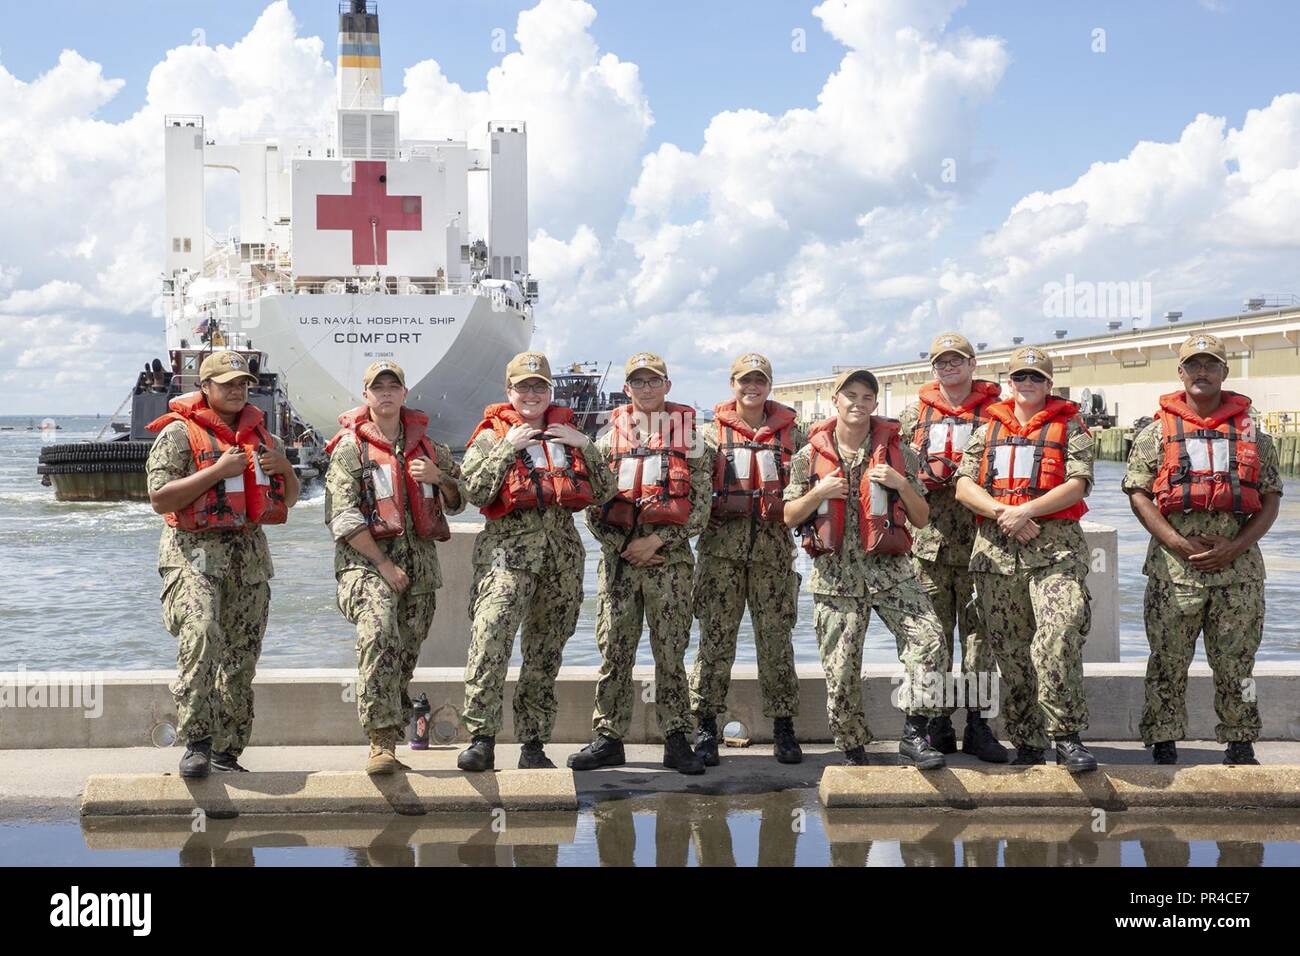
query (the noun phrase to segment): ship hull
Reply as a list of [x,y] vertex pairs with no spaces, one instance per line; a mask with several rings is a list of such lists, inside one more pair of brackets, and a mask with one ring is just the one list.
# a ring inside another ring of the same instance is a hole
[[431,437],[461,449],[486,405],[503,399],[504,369],[511,357],[528,348],[532,331],[532,316],[510,307],[496,308],[486,294],[380,295],[371,294],[269,295],[256,300],[252,315],[240,329],[267,354],[271,369],[283,375],[294,411],[328,438],[335,432],[339,413],[362,403],[362,376],[367,365],[384,358],[404,368],[409,393],[407,405],[429,414]]

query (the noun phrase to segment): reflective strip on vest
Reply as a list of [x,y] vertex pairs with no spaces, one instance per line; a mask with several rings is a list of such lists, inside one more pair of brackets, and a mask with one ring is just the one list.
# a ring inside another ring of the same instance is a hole
[[394,497],[395,478],[392,465],[371,463],[371,472],[376,498],[390,499]]
[[[994,449],[993,476],[995,480],[1032,479],[1034,470],[1034,445],[999,445]],[[1022,449],[1026,454],[1015,455],[1016,449]]]
[[890,510],[888,489],[883,484],[872,481],[870,485],[870,507],[872,516],[887,516]]
[[1189,438],[1184,442],[1191,469],[1196,472],[1209,473],[1223,473],[1227,471],[1229,452],[1229,440],[1225,438],[1208,439],[1198,438]]
[[940,422],[928,426],[929,440],[927,450],[929,454],[946,454],[950,451],[960,451],[964,449],[970,438],[973,430],[973,423],[963,423],[957,424]]

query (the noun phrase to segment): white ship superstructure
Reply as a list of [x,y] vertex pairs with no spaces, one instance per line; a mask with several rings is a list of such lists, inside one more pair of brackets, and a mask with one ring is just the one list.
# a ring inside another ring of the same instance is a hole
[[[434,437],[458,447],[466,440],[484,405],[501,399],[504,365],[531,340],[536,283],[529,275],[527,240],[527,140],[525,123],[492,121],[468,138],[427,141],[402,140],[398,111],[383,109],[377,5],[350,0],[340,7],[337,120],[331,140],[289,135],[222,144],[208,140],[202,116],[167,116],[165,130],[167,255],[163,289],[168,349],[197,348],[199,341],[262,349],[285,381],[296,412],[325,435],[333,434],[338,412],[361,403],[361,372],[373,361],[387,357],[404,367],[411,393],[408,403],[429,413]],[[238,233],[220,239],[206,232],[205,183],[232,170],[239,176]],[[472,198],[483,235],[470,232]]]

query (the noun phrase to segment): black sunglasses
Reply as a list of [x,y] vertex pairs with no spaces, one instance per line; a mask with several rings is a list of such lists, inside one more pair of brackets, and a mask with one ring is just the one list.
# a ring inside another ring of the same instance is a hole
[[1047,377],[1036,371],[1020,371],[1010,375],[1010,379],[1015,382],[1020,383],[1027,381],[1039,384],[1047,381]]

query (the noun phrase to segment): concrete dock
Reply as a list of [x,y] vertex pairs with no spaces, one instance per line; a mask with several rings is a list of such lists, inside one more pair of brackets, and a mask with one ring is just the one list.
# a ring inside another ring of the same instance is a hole
[[[560,771],[515,771],[519,746],[504,743],[497,748],[497,773],[479,777],[557,775],[569,778],[579,806],[631,796],[654,794],[713,795],[758,795],[786,791],[816,791],[826,771],[838,772],[843,756],[828,745],[805,744],[805,761],[798,765],[781,765],[772,758],[770,745],[723,749],[721,765],[699,776],[686,776],[661,767],[662,747],[654,745],[629,745],[626,766],[573,774],[564,769],[564,758],[579,749],[580,744],[553,744],[547,749]],[[136,748],[29,750],[0,751],[0,819],[68,818],[78,812],[89,777],[105,774],[140,775],[158,782],[166,774],[175,775],[180,748]],[[241,760],[254,773],[211,778],[201,783],[252,788],[257,777],[305,780],[313,775],[358,776],[367,755],[365,746],[251,747]],[[406,780],[423,775],[424,780],[467,778],[454,771],[457,746],[446,746],[419,752],[399,749],[399,757],[413,768]],[[1132,742],[1098,741],[1089,743],[1106,770],[1112,767],[1155,770],[1146,749]],[[1233,773],[1251,768],[1222,768],[1223,747],[1211,741],[1188,741],[1180,744],[1180,768]],[[1263,742],[1255,747],[1263,768],[1300,767],[1300,742]],[[959,753],[949,756],[949,769],[938,773],[986,775],[1005,771]],[[867,748],[882,770],[897,770],[897,741],[877,741]],[[472,805],[486,811],[490,799]],[[1058,775],[1055,767],[1048,767],[1046,776]],[[551,793],[566,792],[562,785]],[[907,775],[920,773],[907,767]]]

